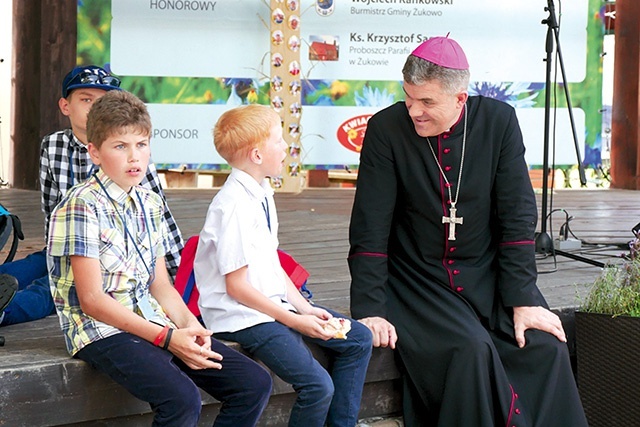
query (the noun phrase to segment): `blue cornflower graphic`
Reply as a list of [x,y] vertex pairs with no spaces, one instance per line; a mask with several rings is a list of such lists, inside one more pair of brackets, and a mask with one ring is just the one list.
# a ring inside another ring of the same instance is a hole
[[377,88],[373,89],[369,86],[364,86],[362,92],[361,96],[357,91],[354,93],[356,106],[362,106],[385,107],[391,105],[394,101],[394,94],[389,94],[386,88],[381,91]]
[[532,91],[530,82],[499,83],[483,82],[474,82],[469,88],[469,96],[481,95],[503,101],[511,105],[516,108],[532,108],[536,103],[532,100],[537,97],[538,93],[537,91],[530,95],[524,98],[519,98],[520,95],[533,92]]

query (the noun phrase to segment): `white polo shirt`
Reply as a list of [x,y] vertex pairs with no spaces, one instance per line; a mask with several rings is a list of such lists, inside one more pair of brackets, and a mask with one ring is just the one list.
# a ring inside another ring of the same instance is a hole
[[[199,306],[206,327],[214,332],[234,332],[257,324],[274,321],[273,318],[239,303],[227,294],[226,289],[225,275],[247,266],[248,279],[251,285],[274,302],[289,310],[295,309],[286,300],[286,282],[277,253],[279,243],[277,238],[278,226],[277,215],[273,197],[274,192],[267,179],[260,184],[248,174],[238,169],[233,169],[228,178],[209,206],[204,226],[199,236],[199,241],[194,262],[196,284],[200,293]],[[267,221],[269,217],[270,229]]]

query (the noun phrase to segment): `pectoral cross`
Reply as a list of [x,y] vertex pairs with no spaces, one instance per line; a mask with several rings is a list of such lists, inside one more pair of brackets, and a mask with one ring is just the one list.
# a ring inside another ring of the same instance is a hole
[[449,224],[449,231],[448,240],[456,240],[455,234],[455,230],[456,224],[463,224],[463,217],[456,217],[456,213],[457,209],[455,207],[455,203],[452,203],[450,209],[450,217],[444,216],[442,218],[442,224]]

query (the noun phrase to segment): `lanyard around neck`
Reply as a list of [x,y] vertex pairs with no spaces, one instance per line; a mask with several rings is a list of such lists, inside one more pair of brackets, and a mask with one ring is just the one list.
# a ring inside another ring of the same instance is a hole
[[107,192],[106,188],[97,175],[93,175],[105,194],[112,204],[123,226],[125,233],[125,235],[129,237],[149,275],[149,282],[152,282],[154,277],[155,260],[149,225],[143,203],[138,192],[136,192],[137,197],[142,210],[146,230],[149,242],[149,249],[151,252],[152,268],[149,268],[135,239],[129,230],[124,215],[118,209],[116,202]]
[[271,228],[270,215],[268,200],[266,196],[265,197],[265,198],[263,202],[262,201],[262,206],[265,213],[266,218],[268,227],[270,232],[271,232]]

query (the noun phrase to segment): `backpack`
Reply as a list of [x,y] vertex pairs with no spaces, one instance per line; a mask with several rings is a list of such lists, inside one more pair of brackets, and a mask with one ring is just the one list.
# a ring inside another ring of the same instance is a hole
[[181,253],[181,260],[177,270],[174,285],[177,291],[179,292],[188,308],[197,317],[201,316],[198,304],[199,293],[195,285],[195,276],[193,266],[194,260],[199,238],[196,234],[188,239]]
[[[181,253],[181,260],[176,273],[176,277],[174,283],[176,290],[179,292],[188,308],[196,317],[200,317],[200,312],[198,304],[199,293],[196,286],[193,265],[199,238],[197,234],[188,239]],[[304,296],[308,299],[312,298],[312,294],[306,287],[306,283],[310,273],[291,256],[278,248],[278,255],[283,268],[294,284]]]
[[15,256],[18,246],[19,240],[23,240],[24,236],[22,231],[21,222],[17,215],[12,214],[0,203],[0,250],[4,248],[4,247],[11,237],[12,239],[11,246],[7,255],[3,263],[11,262]]
[[288,253],[278,248],[278,254],[281,265],[288,276],[296,287],[302,294],[305,298],[310,299],[312,298],[312,292],[305,286],[310,275],[306,269],[300,264]]

